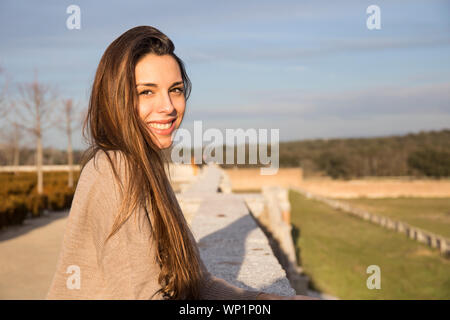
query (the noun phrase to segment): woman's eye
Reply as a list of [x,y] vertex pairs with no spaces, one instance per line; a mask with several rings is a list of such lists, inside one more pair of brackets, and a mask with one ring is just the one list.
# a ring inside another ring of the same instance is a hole
[[[145,90],[139,93],[139,95],[141,95],[148,96],[153,94],[154,93],[150,90]],[[180,94],[184,92],[184,88],[175,88],[170,91],[172,91]]]
[[149,95],[149,93],[153,93],[151,92],[153,91],[147,90],[143,91],[139,94],[142,95]]
[[184,91],[184,89],[182,88],[175,88],[172,90],[178,93],[183,93]]

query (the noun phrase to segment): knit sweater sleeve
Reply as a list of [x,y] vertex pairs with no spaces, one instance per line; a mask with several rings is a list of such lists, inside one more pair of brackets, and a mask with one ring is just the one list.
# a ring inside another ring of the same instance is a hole
[[[155,244],[151,240],[149,227],[141,210],[137,210],[119,229],[109,240],[104,242],[111,232],[123,198],[119,184],[115,178],[111,166],[103,153],[99,159],[99,168],[94,176],[97,181],[94,191],[96,200],[90,204],[90,222],[93,240],[96,251],[97,261],[103,279],[104,293],[103,298],[112,299],[161,299],[160,295],[152,296],[160,287],[157,280],[160,269],[155,262]],[[112,158],[121,180],[126,187],[126,179],[123,158]]]
[[[161,299],[157,292],[160,287],[157,281],[160,268],[154,260],[155,254],[153,241],[149,241],[149,226],[143,219],[135,223],[134,219],[128,219],[114,236],[105,243],[107,237],[111,231],[120,206],[121,195],[119,186],[116,181],[105,153],[100,152],[86,164],[81,173],[67,221],[63,241],[56,268],[46,299],[148,299]],[[121,181],[123,177],[123,166],[118,166],[118,171]]]

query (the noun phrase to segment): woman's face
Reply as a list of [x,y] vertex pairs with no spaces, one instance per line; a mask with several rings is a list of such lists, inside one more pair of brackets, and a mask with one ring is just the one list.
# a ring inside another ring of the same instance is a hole
[[157,139],[156,144],[162,149],[170,147],[172,143],[172,132],[179,127],[183,118],[186,104],[184,93],[184,87],[180,69],[178,64],[172,56],[168,55],[159,56],[154,54],[148,54],[138,61],[135,70],[136,85],[139,98],[139,117],[146,123],[148,128],[154,135]]

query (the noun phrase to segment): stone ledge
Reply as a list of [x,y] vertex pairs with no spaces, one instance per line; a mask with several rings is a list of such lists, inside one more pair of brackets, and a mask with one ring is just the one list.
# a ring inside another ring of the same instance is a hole
[[209,165],[204,167],[200,175],[181,193],[176,195],[180,206],[187,217],[199,248],[202,259],[210,273],[238,287],[249,290],[258,290],[279,295],[288,296],[297,294],[288,281],[284,270],[273,252],[268,239],[251,214],[242,196],[230,193],[221,193],[217,190],[229,191],[226,187],[228,181],[224,181],[223,171],[217,166]]
[[243,200],[231,194],[216,194],[206,196],[193,218],[191,227],[198,244],[201,256],[209,271],[214,275],[242,288],[252,290],[259,290],[280,295],[296,295],[295,291],[291,286],[282,267],[276,258],[270,246],[267,238],[251,216]]

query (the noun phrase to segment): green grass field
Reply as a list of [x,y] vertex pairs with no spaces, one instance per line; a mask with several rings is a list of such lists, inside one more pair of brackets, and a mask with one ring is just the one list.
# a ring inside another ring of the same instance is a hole
[[371,199],[366,198],[350,199],[345,199],[339,200],[373,213],[381,215],[405,222],[413,226],[450,238],[450,198],[421,198],[402,197],[398,198],[393,198]]
[[[291,211],[294,239],[304,271],[311,279],[311,283],[314,289],[333,295],[341,299],[450,299],[450,259],[446,259],[440,256],[438,251],[410,239],[402,234],[391,231],[340,211],[337,211],[322,203],[305,197],[296,192],[290,191]],[[371,265],[378,265],[381,270],[381,289],[368,289],[366,285],[367,278],[371,275],[366,273],[366,268]]]

